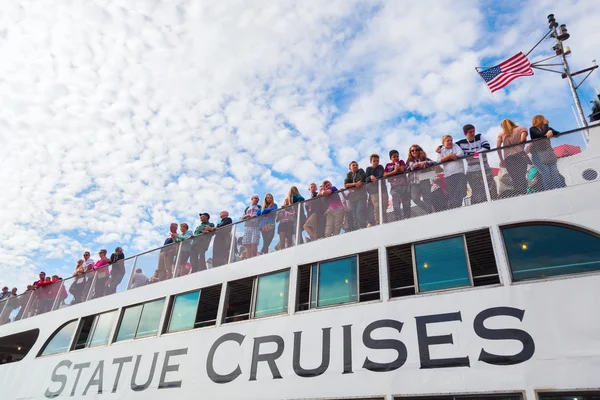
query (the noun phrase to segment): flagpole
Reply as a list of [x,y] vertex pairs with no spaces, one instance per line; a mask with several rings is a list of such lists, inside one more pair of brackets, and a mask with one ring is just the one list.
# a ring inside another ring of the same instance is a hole
[[581,121],[584,127],[588,126],[587,120],[583,111],[577,91],[577,87],[575,86],[567,59],[567,55],[570,54],[570,51],[566,51],[563,42],[571,36],[567,32],[566,25],[559,25],[556,21],[553,14],[547,16],[548,19],[549,27],[552,32],[552,36],[557,40],[554,48],[558,56],[560,54],[562,59],[564,71],[563,78],[567,79],[572,95],[577,110]]

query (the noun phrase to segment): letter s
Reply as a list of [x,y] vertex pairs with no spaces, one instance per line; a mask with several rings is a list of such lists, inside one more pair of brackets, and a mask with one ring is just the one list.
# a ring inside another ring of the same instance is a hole
[[53,398],[57,397],[61,394],[65,387],[67,382],[67,376],[62,374],[57,374],[58,369],[65,366],[69,369],[73,363],[68,360],[64,360],[59,362],[55,368],[52,373],[51,380],[53,382],[57,382],[61,384],[60,388],[56,391],[50,391],[50,388],[48,387],[45,393],[45,397],[49,398]]
[[484,310],[477,315],[473,323],[475,332],[480,338],[491,340],[515,340],[520,341],[523,345],[522,351],[517,354],[508,356],[491,354],[482,349],[479,356],[479,361],[494,365],[512,365],[521,363],[530,359],[533,355],[535,351],[535,344],[532,336],[523,330],[507,328],[505,329],[488,329],[483,325],[486,319],[497,316],[509,316],[514,317],[522,321],[525,311],[516,308],[508,307],[495,307]]
[[363,368],[375,372],[379,372],[392,371],[401,367],[407,361],[407,349],[404,343],[401,341],[393,339],[373,339],[371,336],[372,332],[380,328],[386,327],[395,329],[400,333],[404,324],[396,320],[385,319],[375,321],[368,325],[363,332],[363,343],[367,348],[374,349],[384,349],[395,350],[398,354],[397,359],[389,363],[379,363],[372,361],[367,357],[363,364]]

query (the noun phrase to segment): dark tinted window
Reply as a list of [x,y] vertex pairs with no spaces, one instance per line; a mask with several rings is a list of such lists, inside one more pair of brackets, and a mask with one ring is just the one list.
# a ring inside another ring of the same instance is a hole
[[559,225],[543,224],[530,224],[518,226],[506,227],[502,229],[503,236],[514,280],[518,281],[528,279],[593,271],[600,270],[600,239],[595,235],[580,230]]
[[562,393],[539,393],[538,395],[540,400],[600,400],[600,392],[566,392]]

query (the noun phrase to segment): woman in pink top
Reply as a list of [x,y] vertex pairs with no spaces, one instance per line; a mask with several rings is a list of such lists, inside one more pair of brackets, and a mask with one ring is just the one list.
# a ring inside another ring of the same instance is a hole
[[94,291],[91,298],[97,298],[101,297],[105,295],[110,273],[108,266],[110,260],[107,256],[107,250],[102,248],[99,252],[99,259],[92,268],[96,271],[95,276]]
[[524,151],[524,143],[527,139],[527,130],[524,126],[519,126],[514,122],[509,119],[504,119],[501,123],[502,132],[497,136],[497,148],[504,147],[506,148],[497,152],[501,161],[501,166],[504,165],[513,183],[513,193],[516,195],[523,195],[527,193],[527,172],[530,161],[528,156]]
[[326,220],[325,237],[331,236],[339,234],[343,226],[345,211],[344,206],[340,198],[339,194],[335,193],[339,190],[328,181],[326,179],[322,184],[321,189],[317,195],[317,196],[322,197],[328,196],[328,207],[326,211]]

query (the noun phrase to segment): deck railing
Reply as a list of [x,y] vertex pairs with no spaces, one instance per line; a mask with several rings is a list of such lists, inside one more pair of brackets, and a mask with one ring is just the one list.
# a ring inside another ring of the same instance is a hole
[[[107,266],[76,276],[0,301],[0,325],[16,321],[109,295],[237,262],[343,233],[461,207],[597,181],[600,170],[600,124],[589,128],[567,132],[556,138],[531,141],[507,148],[489,150],[472,156],[365,184],[359,189],[341,190],[327,197],[319,197],[276,210],[260,217],[243,220],[197,237],[148,251]],[[590,135],[595,139],[591,142],[594,147],[588,145]],[[138,269],[142,271],[141,275],[134,272]]]

